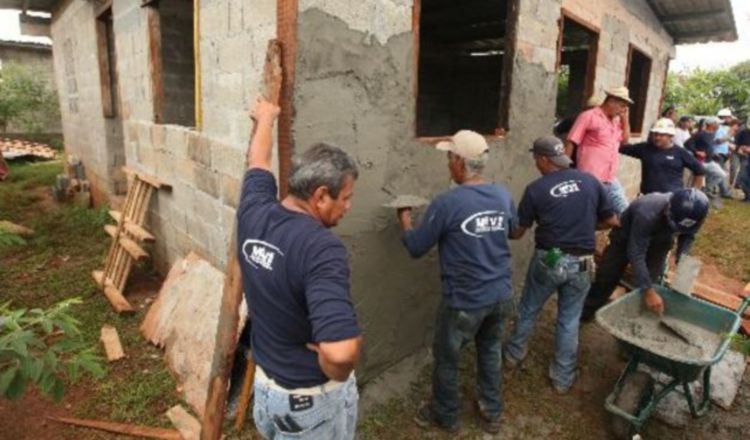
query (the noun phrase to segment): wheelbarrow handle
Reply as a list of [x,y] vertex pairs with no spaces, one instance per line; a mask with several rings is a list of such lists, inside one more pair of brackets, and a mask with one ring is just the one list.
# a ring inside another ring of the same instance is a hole
[[749,296],[744,299],[744,300],[737,311],[738,316],[743,316],[743,315],[750,305],[750,296]]

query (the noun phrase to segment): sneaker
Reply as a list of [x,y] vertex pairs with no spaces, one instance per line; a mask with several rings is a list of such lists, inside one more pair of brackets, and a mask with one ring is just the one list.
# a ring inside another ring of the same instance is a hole
[[416,414],[414,418],[415,423],[420,427],[424,429],[428,429],[432,427],[437,427],[449,433],[454,433],[458,431],[460,427],[458,422],[450,426],[446,426],[440,423],[435,417],[430,402],[426,401],[422,401],[419,406]]
[[489,434],[496,434],[500,432],[501,426],[501,416],[489,417],[483,410],[482,412],[481,406],[478,400],[475,400],[475,407],[477,411],[479,418],[479,424],[481,429],[485,432]]
[[503,362],[502,363],[504,369],[511,371],[515,370],[520,364],[521,361],[514,358],[507,353],[507,351],[503,350],[502,355]]

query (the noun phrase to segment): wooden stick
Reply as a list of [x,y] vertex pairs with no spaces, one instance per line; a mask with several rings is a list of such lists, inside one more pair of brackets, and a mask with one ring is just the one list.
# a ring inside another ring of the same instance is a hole
[[104,346],[107,359],[110,362],[118,360],[125,356],[117,331],[115,328],[109,325],[104,325],[101,329],[101,334],[100,339]]
[[201,426],[200,422],[186,411],[181,405],[176,405],[168,410],[166,414],[169,419],[178,430],[182,436],[183,439],[188,440],[197,440],[200,438]]
[[48,419],[62,423],[90,428],[130,436],[169,440],[181,440],[182,438],[179,431],[170,429],[158,428],[122,423],[61,417],[47,416]]
[[[225,409],[227,390],[227,385],[236,347],[239,318],[239,309],[242,298],[242,280],[240,266],[237,257],[237,237],[236,225],[232,228],[230,244],[228,250],[227,269],[217,330],[215,347],[209,380],[209,384],[203,428],[201,434],[201,440],[220,440]],[[271,40],[268,45],[263,75],[264,97],[278,106],[282,80],[281,61],[281,43],[277,40]],[[254,123],[249,142],[251,142],[257,128]]]
[[239,398],[238,410],[235,425],[235,430],[240,433],[244,427],[244,424],[246,419],[246,415],[249,405],[250,399],[253,393],[254,385],[255,364],[251,354],[247,359],[247,363],[243,383],[242,391]]

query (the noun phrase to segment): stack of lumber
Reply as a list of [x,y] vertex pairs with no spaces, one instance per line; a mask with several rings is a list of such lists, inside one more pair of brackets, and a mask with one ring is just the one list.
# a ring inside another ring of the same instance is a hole
[[6,160],[12,160],[22,158],[31,158],[47,160],[55,159],[57,152],[45,144],[20,140],[16,140],[7,138],[4,138],[0,140],[0,151]]

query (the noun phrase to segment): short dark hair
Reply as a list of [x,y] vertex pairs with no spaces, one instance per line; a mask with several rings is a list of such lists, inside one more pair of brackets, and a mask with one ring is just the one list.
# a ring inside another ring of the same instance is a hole
[[335,146],[325,143],[319,143],[313,145],[300,155],[295,157],[292,162],[292,168],[289,179],[289,193],[295,197],[305,200],[309,199],[318,187],[323,186],[327,187],[331,196],[337,199],[344,185],[347,176],[352,176],[354,180],[358,178],[358,167],[354,159],[341,149]]

